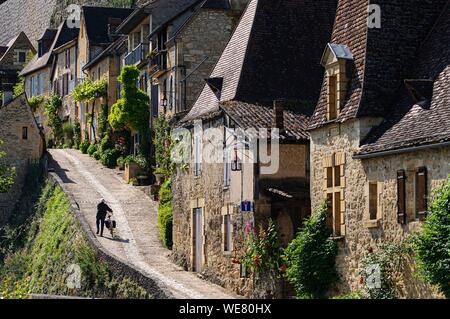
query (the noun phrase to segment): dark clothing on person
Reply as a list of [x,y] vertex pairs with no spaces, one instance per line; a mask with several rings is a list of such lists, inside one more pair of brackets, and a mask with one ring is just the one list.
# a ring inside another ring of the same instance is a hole
[[102,237],[103,235],[105,223],[105,220],[108,212],[112,212],[112,210],[106,203],[102,202],[98,204],[97,209],[97,216],[96,220],[97,232],[98,235],[100,231],[100,234]]

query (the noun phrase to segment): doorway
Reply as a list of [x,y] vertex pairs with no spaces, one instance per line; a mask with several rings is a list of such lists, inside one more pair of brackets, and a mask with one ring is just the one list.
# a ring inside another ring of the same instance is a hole
[[194,271],[198,273],[202,272],[203,260],[203,244],[204,246],[203,239],[203,208],[195,208],[194,211],[194,267]]

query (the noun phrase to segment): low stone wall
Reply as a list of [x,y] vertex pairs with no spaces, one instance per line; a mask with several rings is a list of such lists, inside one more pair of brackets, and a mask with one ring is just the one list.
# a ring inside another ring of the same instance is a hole
[[68,197],[73,211],[79,222],[85,234],[89,244],[97,251],[100,259],[101,260],[107,263],[111,272],[115,275],[129,278],[139,285],[151,294],[152,297],[156,299],[168,299],[173,297],[164,284],[158,279],[149,277],[133,265],[122,259],[112,254],[102,247],[95,236],[83,214],[81,212],[78,204],[77,203],[67,190],[64,184],[60,178],[56,173],[49,173],[48,178],[55,181],[61,188]]

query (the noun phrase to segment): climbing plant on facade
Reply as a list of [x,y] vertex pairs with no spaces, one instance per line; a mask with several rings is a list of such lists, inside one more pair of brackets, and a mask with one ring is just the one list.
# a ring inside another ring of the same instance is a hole
[[112,107],[111,112],[108,119],[111,126],[114,130],[119,130],[128,129],[143,133],[146,133],[149,129],[149,120],[150,116],[149,105],[149,98],[147,94],[139,89],[136,84],[140,73],[138,69],[134,66],[125,66],[122,70],[118,80],[122,84],[121,97]]
[[60,143],[63,136],[63,122],[59,115],[59,112],[62,105],[62,99],[56,95],[52,95],[46,102],[44,107],[48,118],[47,124],[51,128],[54,139],[56,144]]
[[107,97],[107,81],[103,79],[94,82],[90,79],[86,79],[75,87],[71,94],[75,102],[89,102],[93,101],[96,97]]

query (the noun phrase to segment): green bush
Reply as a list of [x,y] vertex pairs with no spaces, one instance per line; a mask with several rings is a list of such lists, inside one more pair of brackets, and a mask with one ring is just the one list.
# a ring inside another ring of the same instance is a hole
[[117,162],[117,160],[120,156],[120,151],[115,149],[109,149],[102,153],[100,159],[100,160],[103,165],[107,167],[112,168],[116,166]]
[[413,246],[420,271],[428,282],[437,286],[447,298],[450,298],[450,176],[445,185],[435,190],[434,194],[434,198],[429,210],[429,214],[423,226],[423,230],[413,239]]
[[110,135],[111,134],[105,133],[103,138],[100,143],[99,148],[100,154],[104,154],[106,151],[114,148],[114,144],[112,142]]
[[167,248],[172,249],[173,243],[172,233],[173,227],[173,212],[172,199],[171,180],[167,180],[162,186],[160,190],[159,195],[160,203],[158,209],[158,224],[160,233],[160,237],[164,244]]
[[94,152],[92,156],[95,160],[100,160],[101,158],[100,152],[98,150]]
[[298,233],[296,237],[285,250],[285,257],[287,264],[286,278],[294,287],[298,298],[321,298],[325,297],[327,292],[338,279],[338,275],[336,267],[337,244],[330,238],[331,232],[328,228],[326,223],[327,211],[327,205],[325,202],[304,224],[304,228]]
[[77,149],[79,148],[81,141],[81,126],[79,121],[76,121],[74,125],[73,126],[73,147]]
[[92,157],[93,157],[93,155],[97,150],[98,152],[98,145],[96,144],[90,144],[90,145],[87,150],[87,154]]
[[125,158],[122,156],[121,156],[117,159],[116,163],[117,167],[122,168],[124,168],[125,164]]
[[87,154],[88,150],[88,148],[89,148],[91,144],[90,143],[86,138],[85,140],[81,142],[79,146],[79,150],[84,154]]

